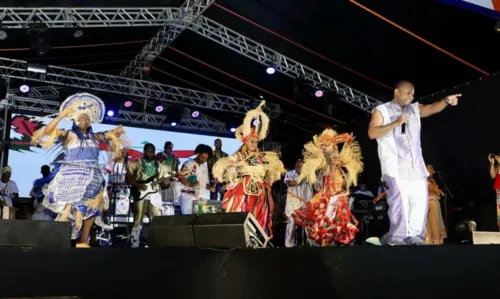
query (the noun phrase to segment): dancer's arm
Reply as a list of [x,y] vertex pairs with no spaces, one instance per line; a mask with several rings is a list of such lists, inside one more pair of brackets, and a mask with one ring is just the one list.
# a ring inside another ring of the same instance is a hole
[[499,164],[497,164],[496,165],[495,160],[500,160],[500,156],[496,156],[490,155],[489,154],[488,159],[490,163],[490,175],[492,179],[495,179],[499,171]]
[[374,109],[371,119],[369,124],[368,135],[370,139],[376,139],[384,136],[393,130],[397,127],[408,121],[408,114],[402,114],[398,119],[393,122],[383,126],[384,120],[382,113],[376,109]]
[[[40,145],[44,148],[51,148],[57,139],[67,136],[68,131],[59,129],[57,127],[61,120],[67,116],[73,113],[73,109],[68,107],[64,110],[56,117],[50,121],[48,125],[41,128],[33,133],[31,144],[34,145]],[[48,137],[45,140],[44,137]],[[67,143],[70,140],[66,140]]]
[[442,99],[433,103],[427,105],[419,104],[420,117],[423,118],[428,117],[434,114],[436,114],[440,112],[445,109],[448,105],[455,106],[458,104],[458,98],[462,96],[461,94],[455,94],[453,95],[449,95]]

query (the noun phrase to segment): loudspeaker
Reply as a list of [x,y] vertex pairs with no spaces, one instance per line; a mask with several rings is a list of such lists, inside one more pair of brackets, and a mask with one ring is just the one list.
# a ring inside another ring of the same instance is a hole
[[251,213],[244,212],[242,213],[232,213],[204,214],[198,215],[193,224],[193,232],[197,248],[233,248],[256,247],[265,247],[269,239],[265,233]]
[[67,222],[41,221],[17,220],[0,220],[0,247],[39,247],[62,248],[71,248],[71,243],[70,239],[71,233],[71,225]]
[[473,231],[472,234],[473,244],[489,245],[492,244],[500,244],[500,232],[481,232]]
[[148,228],[148,245],[153,248],[180,247],[195,247],[195,242],[192,227],[196,217],[196,215],[174,215],[170,216],[160,216],[154,217]]

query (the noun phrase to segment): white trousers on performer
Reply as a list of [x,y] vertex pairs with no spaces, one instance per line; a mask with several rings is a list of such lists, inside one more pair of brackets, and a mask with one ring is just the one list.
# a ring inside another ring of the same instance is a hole
[[387,186],[387,202],[389,206],[388,214],[390,223],[389,237],[403,240],[408,237],[424,237],[428,206],[428,191],[427,178],[409,181],[397,179],[384,175],[383,179]]
[[296,244],[296,232],[297,226],[292,216],[287,216],[288,220],[288,221],[285,232],[285,247],[294,247]]
[[184,192],[182,192],[180,198],[180,206],[182,215],[188,215],[193,214],[193,201],[200,199],[198,198],[192,194]]

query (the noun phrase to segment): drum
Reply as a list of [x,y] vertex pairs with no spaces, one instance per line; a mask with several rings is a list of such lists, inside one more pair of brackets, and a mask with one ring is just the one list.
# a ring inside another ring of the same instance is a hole
[[180,204],[180,200],[181,190],[182,185],[179,181],[172,179],[171,178],[170,186],[169,188],[162,191],[162,201],[164,202],[168,202],[176,204],[174,205],[178,205]]
[[174,203],[170,202],[163,202],[162,207],[162,216],[171,216],[175,215],[175,207]]
[[196,200],[194,201],[193,202],[193,214],[198,214],[196,215],[205,214],[211,214],[224,212],[222,210],[222,201],[212,200]]
[[[125,187],[119,187],[114,190],[115,192],[114,196],[115,208],[115,215],[129,215],[130,207],[130,189]],[[113,195],[110,189],[109,193],[112,197]]]
[[107,177],[109,178],[108,183],[109,184],[121,184],[125,183],[125,174],[111,174]]

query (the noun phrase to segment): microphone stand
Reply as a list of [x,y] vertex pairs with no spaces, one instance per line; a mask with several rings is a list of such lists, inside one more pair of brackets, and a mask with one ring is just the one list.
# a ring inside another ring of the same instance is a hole
[[444,177],[441,173],[437,172],[436,173],[442,184],[445,191],[445,194],[443,199],[444,215],[445,213],[444,218],[445,226],[448,230],[448,203],[447,205],[448,199],[448,194],[452,200],[454,197],[450,190],[449,189],[445,181]]

